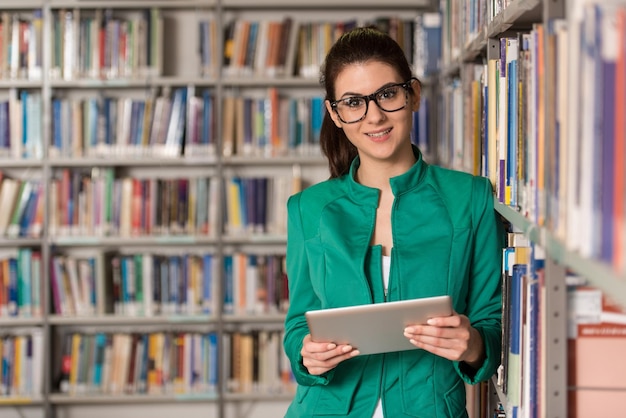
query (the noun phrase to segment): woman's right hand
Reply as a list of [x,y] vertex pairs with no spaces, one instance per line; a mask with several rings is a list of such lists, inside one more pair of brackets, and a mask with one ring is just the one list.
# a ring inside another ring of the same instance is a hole
[[303,358],[303,364],[311,375],[320,375],[336,367],[340,362],[358,355],[359,351],[351,346],[343,344],[341,345],[326,342],[322,343],[313,342],[310,335],[306,335],[303,341],[303,346],[301,350],[301,354]]

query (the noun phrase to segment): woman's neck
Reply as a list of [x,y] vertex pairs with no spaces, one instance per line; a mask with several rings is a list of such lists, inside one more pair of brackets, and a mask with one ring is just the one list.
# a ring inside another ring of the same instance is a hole
[[401,160],[379,162],[370,160],[365,161],[361,160],[361,164],[357,170],[356,175],[356,181],[362,185],[382,190],[390,188],[389,179],[405,173],[414,165],[417,160],[412,152]]

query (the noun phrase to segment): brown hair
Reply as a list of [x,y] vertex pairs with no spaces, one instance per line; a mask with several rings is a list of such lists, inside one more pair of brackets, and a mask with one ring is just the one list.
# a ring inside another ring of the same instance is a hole
[[[344,33],[331,48],[321,68],[320,83],[325,90],[326,100],[335,101],[335,82],[340,72],[346,67],[352,64],[373,61],[384,63],[395,69],[404,81],[409,80],[412,76],[411,68],[403,51],[399,44],[388,35],[373,27],[360,27]],[[348,139],[343,130],[335,125],[327,110],[322,123],[320,135],[320,142],[321,150],[328,159],[331,179],[348,173],[352,161],[357,155],[357,149]]]

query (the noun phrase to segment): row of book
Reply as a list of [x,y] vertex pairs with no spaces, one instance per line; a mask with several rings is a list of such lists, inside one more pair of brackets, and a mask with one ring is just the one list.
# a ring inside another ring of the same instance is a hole
[[[284,263],[284,255],[250,254],[237,253],[224,255],[221,263],[215,255],[208,253],[190,253],[179,255],[148,253],[123,254],[100,252],[93,255],[54,255],[51,262],[50,279],[53,313],[65,316],[90,316],[110,314],[129,317],[191,315],[216,315],[218,308],[218,298],[222,298],[223,314],[253,315],[286,312],[289,303],[288,286]],[[35,305],[40,310],[40,295],[34,291],[41,286],[40,274],[33,274],[33,268],[27,265],[30,270],[18,269],[14,279],[5,287],[0,289],[0,296],[8,303],[0,305],[5,315],[24,315],[34,313]],[[223,270],[223,296],[217,295],[217,287],[220,276],[220,265]],[[37,266],[41,269],[40,259],[28,252],[19,259],[30,257],[40,262]],[[4,266],[5,261],[1,260],[0,266]]]
[[43,271],[42,256],[40,251],[27,248],[18,248],[0,256],[0,317],[42,317],[42,277]]
[[132,177],[115,178],[114,168],[94,168],[92,169],[61,169],[51,181],[49,205],[49,231],[51,236],[119,236],[123,237],[140,236],[177,235],[183,234],[194,235],[217,235],[217,209],[220,204],[220,183],[216,177],[162,178],[150,178],[144,179]]
[[[546,388],[548,370],[545,365],[548,347],[553,337],[546,334],[547,330],[544,318],[547,313],[546,286],[552,286],[545,275],[544,251],[521,233],[511,232],[503,252],[502,286],[503,292],[503,311],[502,357],[497,376],[497,383],[506,395],[506,416],[534,418],[546,416],[550,395]],[[621,362],[615,360],[626,347],[626,309],[615,303],[611,298],[579,276],[567,271],[565,281],[567,288],[567,353],[568,417],[586,417],[598,413],[603,416],[612,416],[623,402],[623,395],[626,391],[623,377],[626,371]]]
[[[118,11],[109,8],[83,9],[75,8],[52,10],[51,36],[44,36],[42,10],[36,9],[30,14],[3,12],[0,18],[0,50],[2,78],[42,79],[43,39],[48,39],[51,45],[51,78],[68,80],[84,78],[91,79],[133,78],[160,75],[162,71],[164,22],[159,8]],[[226,76],[256,76],[277,77],[286,76],[317,77],[320,66],[329,48],[341,34],[358,25],[373,25],[390,34],[403,47],[410,62],[415,62],[418,76],[426,76],[423,59],[425,51],[436,52],[439,48],[426,48],[434,43],[423,38],[421,14],[416,20],[392,16],[380,17],[362,22],[355,20],[328,22],[301,21],[287,15],[281,20],[231,20],[225,26],[223,38],[223,58],[218,60],[217,30],[214,18],[198,20],[200,66],[199,73],[203,76],[215,77],[221,65]]]
[[40,9],[36,9],[32,13],[28,13],[4,11],[0,12],[0,79],[30,79],[37,80],[42,78],[43,48],[43,14]]
[[227,94],[224,98],[223,105],[223,133],[222,154],[227,157],[231,155],[272,157],[290,155],[307,155],[312,156],[319,155],[319,137],[325,109],[322,96],[308,97],[288,97],[283,95],[275,88],[269,88],[262,97],[251,97],[244,95]]
[[50,77],[68,80],[80,78],[98,79],[133,78],[160,75],[162,66],[163,20],[159,8],[144,9],[134,13],[119,16],[111,9],[86,10],[76,8],[53,10],[50,39],[51,47]]
[[[626,7],[597,4],[581,8],[581,21],[554,20],[550,25],[535,24],[532,30],[500,38],[500,59],[489,59],[485,65],[464,65],[460,79],[443,88],[442,106],[452,123],[441,125],[441,156],[444,164],[491,178],[500,202],[518,209],[534,223],[548,228],[572,250],[579,251],[581,255],[602,260],[621,272],[626,271],[626,256],[623,229],[626,212],[623,201],[624,177],[622,160],[625,136],[626,58]],[[571,91],[578,92],[577,100],[571,100]]]
[[49,150],[50,157],[78,157],[82,156],[111,157],[119,156],[154,157],[175,157],[183,155],[186,144],[193,156],[204,150],[204,155],[209,155],[208,149],[215,146],[213,97],[208,90],[203,92],[201,97],[193,96],[194,88],[175,88],[171,95],[167,94],[147,98],[117,97],[95,97],[78,100],[74,99],[56,98],[52,100],[51,134]]
[[43,105],[41,93],[11,88],[8,92],[8,98],[0,101],[0,159],[42,159],[44,151],[42,129]]
[[282,347],[283,332],[270,330],[255,330],[247,332],[229,332],[224,334],[223,343],[226,384],[227,391],[233,393],[288,394],[292,395],[295,391],[295,381],[289,361]]
[[541,353],[546,343],[545,331],[540,324],[540,320],[545,314],[545,301],[543,295],[543,287],[545,287],[544,258],[543,248],[531,243],[522,233],[509,232],[506,246],[503,251],[502,288],[503,295],[502,320],[503,327],[502,340],[502,354],[497,383],[507,397],[507,416],[532,418],[545,416],[545,401],[542,390],[545,377],[545,368],[541,364]]
[[54,313],[67,316],[87,316],[109,314],[128,316],[181,315],[216,314],[216,296],[215,289],[218,265],[210,254],[163,255],[143,253],[126,255],[114,254],[101,254],[83,257],[59,255],[53,257],[50,278],[51,282]]
[[58,371],[56,382],[58,392],[73,395],[98,394],[172,394],[215,393],[218,382],[218,340],[216,333],[182,332],[125,333],[121,332],[67,333],[62,338],[62,348],[58,364],[62,366]]
[[0,336],[0,397],[29,398],[35,398],[41,396],[43,388],[43,370],[44,342],[43,333],[40,328],[26,328],[9,332],[4,330]]
[[6,176],[0,170],[0,236],[11,238],[25,237],[38,238],[42,235],[43,219],[43,215],[45,204],[43,184],[41,180],[22,180]]
[[507,7],[515,0],[464,0],[460,1],[446,0],[439,1],[441,11],[445,18],[442,27],[443,44],[442,47],[442,68],[448,68],[461,58],[462,50],[475,39],[479,37],[487,36],[483,29],[491,22],[498,17],[502,17]]
[[[194,86],[174,89],[171,95],[143,98],[121,97],[97,97],[80,99],[54,98],[52,102],[52,133],[48,150],[50,158],[67,157],[104,157],[129,156],[150,158],[187,156],[194,158],[217,155],[216,119],[216,107],[214,95],[209,88],[196,94]],[[226,94],[223,101],[222,155],[227,156],[237,155],[252,156],[318,155],[319,133],[324,112],[323,99],[319,97],[288,97],[279,93],[276,88],[270,88],[260,97]],[[17,155],[10,141],[4,147],[6,155]]]
[[415,22],[411,19],[394,16],[383,16],[366,21],[351,20],[327,22],[315,22],[300,20],[287,15],[281,20],[262,20],[258,21],[242,19],[233,20],[227,23],[224,33],[224,52],[223,67],[225,76],[264,76],[268,77],[297,76],[308,78],[318,78],[319,69],[331,45],[344,33],[357,26],[373,25],[392,36],[405,50],[409,62],[413,63],[414,55],[419,48],[414,45],[414,34]]
[[219,205],[224,207],[224,233],[235,236],[257,234],[282,235],[286,233],[286,200],[301,188],[299,174],[268,177],[227,177],[221,181],[214,177],[164,178],[138,178],[132,177],[114,178],[113,168],[96,168],[89,170],[62,169],[59,176],[53,178],[50,188],[50,214],[49,229],[51,237],[78,236],[117,236],[124,237],[178,235],[217,236]]
[[236,252],[238,253],[224,255],[224,295],[223,310],[225,314],[254,315],[273,313],[285,313],[289,305],[289,294],[284,255],[269,255],[247,254]]
[[263,234],[282,236],[286,234],[287,223],[286,204],[289,197],[301,190],[301,180],[297,172],[292,176],[276,176],[271,178],[263,177],[228,177],[224,179],[225,206],[224,231],[228,236],[245,236]]
[[[129,333],[118,332],[68,333],[63,336],[63,344],[56,381],[58,392],[76,396],[91,394],[127,395],[146,394],[217,394],[220,368],[218,364],[218,335],[215,331],[206,333],[180,331],[172,332]],[[282,335],[280,331],[260,330],[247,333],[233,332],[225,334],[223,342],[225,375],[228,379],[225,385],[228,391],[238,393],[289,393],[293,391],[294,382],[281,345]]]

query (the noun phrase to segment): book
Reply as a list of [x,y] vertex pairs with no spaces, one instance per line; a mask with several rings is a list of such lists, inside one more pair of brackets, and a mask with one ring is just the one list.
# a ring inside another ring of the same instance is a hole
[[568,287],[568,388],[568,416],[579,418],[590,416],[616,416],[624,405],[623,397],[626,387],[623,377],[626,372],[625,362],[615,361],[626,349],[626,310],[615,302],[600,290],[583,284],[579,284]]

